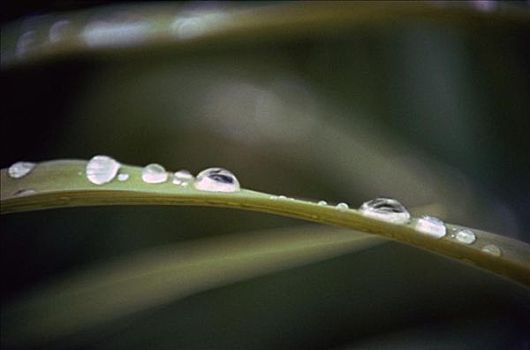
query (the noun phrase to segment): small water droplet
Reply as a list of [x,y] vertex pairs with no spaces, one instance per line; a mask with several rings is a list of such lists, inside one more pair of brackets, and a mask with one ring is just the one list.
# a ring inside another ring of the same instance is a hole
[[18,38],[15,51],[17,56],[25,56],[31,49],[36,47],[36,33],[33,29],[24,33]]
[[269,199],[273,200],[277,200],[278,198],[279,197],[275,195],[271,195],[270,197],[269,195]]
[[147,165],[142,169],[142,173],[141,177],[144,182],[152,184],[156,184],[166,182],[168,178],[168,174],[163,166],[155,163],[152,163]]
[[116,176],[121,166],[121,164],[112,158],[107,156],[101,155],[97,155],[90,159],[90,160],[87,164],[85,172],[88,180],[94,184],[101,185],[109,182],[113,180]]
[[22,190],[18,190],[12,195],[15,196],[19,196],[17,197],[32,195],[37,193],[37,191],[33,189],[20,189]]
[[344,211],[349,209],[349,205],[347,203],[341,202],[336,205],[336,208],[339,210]]
[[282,199],[283,200],[287,199],[287,197],[283,195],[278,196],[278,199]]
[[455,231],[451,234],[451,238],[456,241],[460,243],[467,244],[471,244],[475,242],[476,238],[474,232],[468,229],[455,229]]
[[49,30],[49,41],[53,43],[59,42],[62,38],[66,36],[66,32],[68,28],[69,25],[70,27],[70,21],[65,19],[61,19],[63,20],[59,20],[52,24]]
[[204,170],[197,175],[196,180],[194,184],[195,188],[202,191],[217,192],[235,192],[240,190],[240,186],[239,182],[232,172],[222,168],[210,168],[205,170]]
[[429,216],[421,216],[417,221],[415,225],[415,229],[420,232],[432,237],[436,238],[440,238],[446,235],[446,227],[443,221],[435,217]]
[[489,245],[485,245],[482,249],[482,251],[488,254],[490,254],[494,256],[501,256],[502,253],[500,248],[497,246],[493,244],[487,244]]
[[129,178],[129,174],[125,173],[122,173],[118,174],[118,180],[121,182],[127,181]]
[[366,202],[361,206],[359,210],[362,215],[384,221],[397,224],[407,224],[410,220],[410,214],[406,208],[398,201],[394,199],[386,198],[377,198]]
[[326,201],[322,200],[317,203],[317,204],[321,206],[326,206],[328,203]]
[[194,180],[194,176],[187,170],[181,170],[174,173],[172,182],[177,185],[186,186],[191,182]]
[[31,172],[37,164],[30,162],[17,162],[13,164],[8,168],[8,175],[13,178],[21,178],[25,176]]

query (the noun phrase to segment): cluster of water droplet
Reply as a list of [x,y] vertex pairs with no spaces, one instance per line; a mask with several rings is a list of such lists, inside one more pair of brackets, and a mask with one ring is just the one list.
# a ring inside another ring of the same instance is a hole
[[[195,177],[187,170],[176,171],[172,176],[172,183],[184,187],[192,184],[198,191],[217,192],[235,192],[240,190],[240,184],[234,174],[225,169],[216,167],[203,170]],[[358,211],[361,215],[390,223],[403,225],[411,222],[411,216],[407,209],[399,201],[389,198],[376,198],[362,204]],[[86,177],[92,184],[101,185],[111,182],[116,176],[120,182],[129,180],[129,174],[120,172],[121,164],[113,158],[102,155],[98,155],[90,159],[86,166]],[[444,222],[436,217],[428,216],[422,216],[412,221],[413,228],[418,232],[437,239],[446,236],[448,230]],[[158,184],[167,182],[170,175],[163,166],[153,163],[142,168],[141,178],[145,183]],[[473,244],[477,239],[474,232],[465,228],[451,228],[448,238],[453,241],[468,245]],[[8,175],[16,179],[24,177],[34,169],[36,163],[26,162],[16,162],[8,168]],[[482,252],[499,257],[502,253],[499,247],[493,244],[487,244],[481,248]],[[346,211],[350,209],[347,203],[341,202],[334,207],[340,211]],[[269,199],[278,200],[295,200],[293,198],[282,195],[278,196],[272,195]],[[34,190],[21,190],[18,195],[25,195],[32,194]],[[320,200],[316,205],[327,206],[328,202]]]
[[[415,230],[422,234],[438,239],[446,236],[451,240],[461,244],[470,245],[475,243],[477,239],[476,235],[472,230],[465,228],[450,228],[450,235],[447,235],[448,229],[444,222],[436,217],[428,216],[422,216],[413,220],[407,209],[399,201],[389,198],[377,198],[363,203],[359,209],[359,213],[367,217],[395,224],[407,224],[411,222]],[[493,244],[488,244],[480,249],[485,253],[499,257],[502,253],[500,248]],[[341,202],[334,207],[338,210],[345,211],[349,209],[348,203]],[[318,206],[327,206],[328,202],[322,200],[316,203]]]
[[[209,168],[200,172],[196,178],[187,170],[182,170],[175,172],[172,176],[172,183],[184,187],[193,184],[196,189],[201,191],[216,192],[235,192],[240,190],[240,184],[236,177],[228,170],[221,168]],[[121,164],[112,158],[105,156],[99,155],[94,157],[87,163],[86,170],[86,177],[92,183],[100,185],[110,182],[117,176],[119,181],[127,181],[130,175],[125,173],[120,173]],[[142,170],[141,177],[143,182],[151,184],[160,184],[168,181],[170,175],[162,165],[154,163],[146,165]]]

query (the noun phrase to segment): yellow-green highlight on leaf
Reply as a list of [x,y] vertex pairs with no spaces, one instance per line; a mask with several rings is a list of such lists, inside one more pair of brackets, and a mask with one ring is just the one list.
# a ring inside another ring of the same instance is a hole
[[[289,200],[275,199],[269,194],[244,189],[233,193],[222,193],[198,191],[191,186],[183,187],[174,185],[170,181],[160,184],[149,184],[141,181],[141,168],[123,165],[121,171],[130,174],[128,181],[122,182],[115,180],[105,185],[95,185],[88,181],[85,175],[86,161],[76,160],[59,160],[39,163],[30,174],[19,179],[9,178],[6,168],[1,171],[1,214],[56,208],[88,206],[123,205],[187,205],[221,207],[256,211],[297,218],[304,220],[347,228],[367,233],[375,234],[468,263],[526,285],[530,287],[530,246],[525,243],[502,236],[474,229],[477,241],[470,245],[466,245],[452,241],[447,237],[436,239],[417,232],[412,225],[396,225],[365,217],[356,210],[338,210],[332,206],[321,206],[314,202],[302,200]],[[494,256],[480,250],[487,244],[494,244],[502,250],[501,256]],[[448,224],[448,230],[456,226]]]

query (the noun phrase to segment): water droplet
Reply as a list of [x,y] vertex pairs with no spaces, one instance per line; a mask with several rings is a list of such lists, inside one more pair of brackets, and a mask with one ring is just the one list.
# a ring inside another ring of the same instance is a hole
[[25,56],[31,49],[36,47],[36,32],[33,30],[23,33],[18,39],[16,45],[16,55],[21,56]]
[[476,238],[474,232],[468,229],[455,229],[455,232],[451,234],[451,238],[456,241],[460,243],[467,244],[471,244],[475,242]]
[[194,180],[194,176],[187,170],[182,170],[175,172],[173,176],[173,183],[177,185],[186,186],[191,182]]
[[80,37],[88,47],[125,47],[133,45],[143,41],[149,37],[152,28],[152,24],[148,22],[140,20],[122,21],[107,21],[97,20],[88,23],[81,32]]
[[168,174],[163,166],[155,163],[152,163],[145,166],[142,170],[142,174],[141,176],[143,181],[147,183],[154,184],[166,182],[168,178]]
[[118,180],[122,182],[127,181],[129,178],[129,174],[125,173],[122,173],[118,174]]
[[37,193],[37,191],[33,189],[20,189],[22,190],[18,190],[12,195],[15,196],[19,196],[17,197],[32,195]]
[[485,245],[482,249],[482,251],[488,254],[490,254],[494,256],[501,256],[502,253],[500,248],[493,244],[487,244],[489,245]]
[[54,43],[59,42],[64,36],[65,38],[66,31],[70,25],[70,21],[65,19],[64,19],[56,21],[54,24],[52,24],[49,30],[49,38],[50,42]]
[[107,156],[101,155],[97,155],[92,158],[87,164],[86,169],[86,175],[89,181],[95,184],[100,185],[107,183],[113,180],[116,176],[121,166],[121,164],[112,158]]
[[213,192],[235,192],[240,190],[240,186],[239,182],[232,172],[222,168],[209,168],[199,173],[194,184],[195,188],[199,190]]
[[341,202],[336,205],[336,208],[339,210],[344,211],[349,209],[349,205],[347,203]]
[[326,201],[322,200],[317,203],[317,204],[321,206],[326,206],[328,203]]
[[437,218],[430,216],[421,216],[417,221],[414,228],[418,231],[434,238],[440,238],[446,235],[446,227],[443,221]]
[[8,175],[13,178],[21,178],[25,176],[31,172],[37,164],[30,162],[17,162],[13,164],[8,168]]
[[283,195],[279,195],[281,196],[278,196],[278,198],[283,200],[287,199],[287,197]]
[[410,220],[410,214],[406,208],[398,201],[393,199],[387,198],[377,198],[366,202],[361,206],[359,210],[362,215],[384,221],[397,224],[407,224]]

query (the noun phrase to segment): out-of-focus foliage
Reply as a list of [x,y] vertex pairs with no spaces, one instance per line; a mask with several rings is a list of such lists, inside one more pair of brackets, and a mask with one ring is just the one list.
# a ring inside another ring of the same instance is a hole
[[[251,6],[234,4],[188,3],[175,6],[101,8],[73,15],[61,13],[23,19],[2,28],[2,127],[0,131],[2,169],[16,161],[90,157],[98,153],[110,154],[126,164],[158,162],[170,168],[188,168],[194,172],[218,164],[235,172],[244,186],[273,193],[357,204],[380,195],[398,198],[419,214],[434,214],[450,222],[506,234],[528,241],[530,191],[524,167],[530,145],[523,123],[529,112],[528,10],[499,2],[492,8],[471,8],[476,2],[454,6],[450,2],[426,4],[262,4]],[[385,344],[408,347],[421,347],[432,338],[450,347],[505,348],[524,343],[527,333],[521,328],[528,320],[528,294],[492,277],[395,243],[378,248],[214,289],[166,306],[146,311],[48,346],[101,348],[174,346],[184,348],[285,347],[322,348],[357,343],[360,348]],[[223,209],[138,207],[73,209],[2,216],[2,303],[7,305],[65,275],[74,275],[97,264],[158,247],[234,233],[298,226],[297,220]],[[111,40],[127,40],[127,33],[141,33],[144,19],[154,19],[154,30],[167,36],[114,45]],[[63,43],[83,31],[112,44],[102,47]],[[52,48],[70,48],[56,55],[37,56],[51,47],[38,45],[53,40]],[[215,30],[201,32],[200,19],[228,18],[227,22],[205,22]],[[222,15],[201,18],[201,13]],[[35,60],[24,58],[37,52]]]

